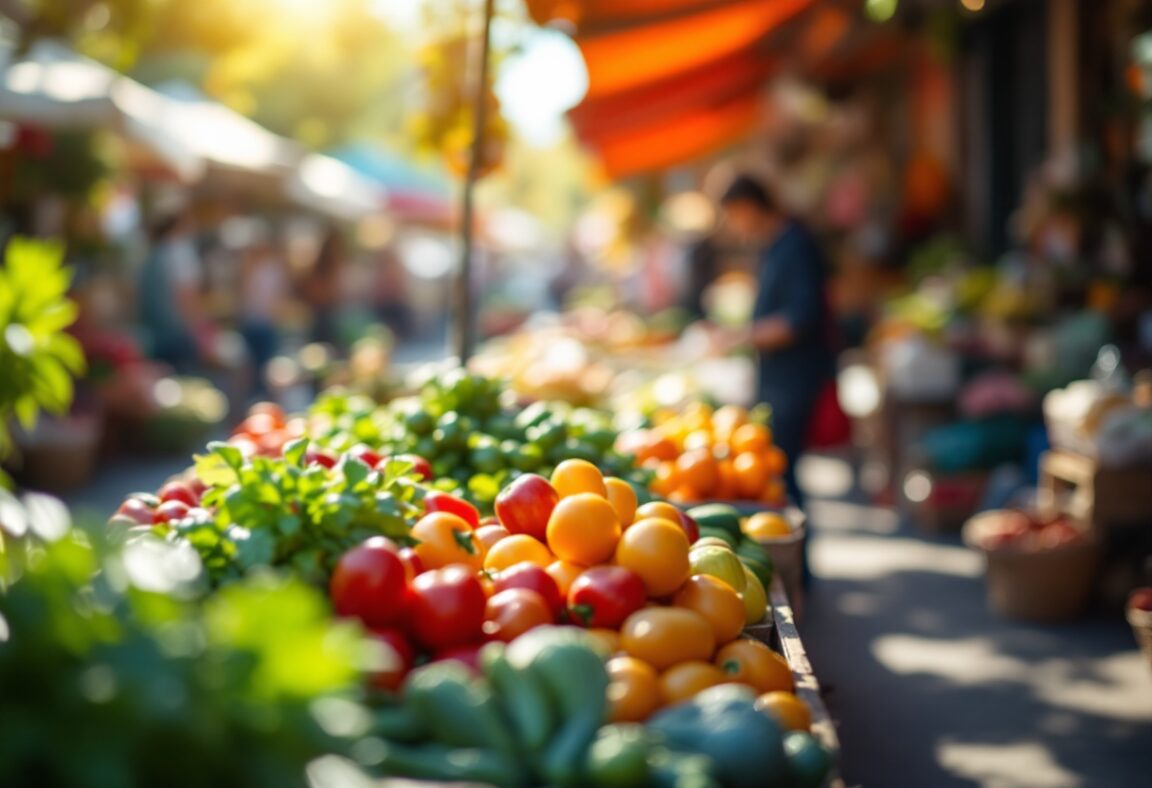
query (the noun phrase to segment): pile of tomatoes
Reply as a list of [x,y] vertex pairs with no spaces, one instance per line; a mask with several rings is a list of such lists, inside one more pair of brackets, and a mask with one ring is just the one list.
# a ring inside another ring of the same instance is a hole
[[725,406],[715,409],[697,401],[680,412],[655,414],[652,427],[622,435],[618,444],[620,450],[634,454],[640,464],[654,471],[653,492],[675,502],[692,502],[704,500],[732,500],[755,501],[772,506],[782,505],[786,496],[781,477],[787,466],[787,457],[779,447],[773,445],[771,429],[748,410],[737,406]]
[[485,518],[467,501],[438,491],[426,494],[424,515],[411,527],[412,547],[378,536],[347,552],[337,563],[329,589],[337,614],[357,617],[397,656],[392,665],[374,676],[378,686],[397,688],[416,661],[454,659],[475,667],[478,651],[490,640],[509,641],[538,626],[563,623],[589,629],[611,655],[609,697],[612,721],[642,721],[662,707],[688,699],[708,687],[726,683],[743,683],[765,694],[764,704],[778,706],[786,728],[807,728],[807,709],[792,693],[792,676],[786,661],[762,643],[741,637],[744,628],[767,613],[763,588],[732,556],[730,565],[740,575],[735,585],[705,567],[725,565],[716,559],[717,539],[692,550],[700,534],[693,519],[666,502],[639,504],[636,490],[622,479],[606,477],[589,461],[574,459],[561,462],[549,479],[529,473],[518,477],[497,496],[494,517]]

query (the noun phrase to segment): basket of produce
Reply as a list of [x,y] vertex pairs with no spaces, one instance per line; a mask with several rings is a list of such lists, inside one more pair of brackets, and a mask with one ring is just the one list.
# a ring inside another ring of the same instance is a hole
[[692,402],[681,411],[659,411],[652,416],[650,427],[625,433],[617,444],[621,450],[634,455],[639,463],[653,470],[652,491],[675,502],[688,504],[717,500],[773,506],[784,506],[786,495],[781,476],[787,466],[787,456],[773,443],[768,411],[728,405],[715,409],[702,402]]
[[964,527],[964,541],[970,546],[984,553],[987,560],[987,594],[990,607],[998,614],[1007,618],[1045,622],[1071,619],[1081,614],[1090,600],[1099,563],[1099,549],[1094,539],[1064,514],[1044,518],[1034,513],[1012,510],[998,510],[983,513],[971,519]]
[[1146,661],[1152,666],[1152,588],[1145,587],[1133,590],[1129,596],[1126,607],[1126,616]]
[[[793,628],[776,634],[766,622],[793,618],[782,590],[769,606],[770,569],[717,536],[702,536],[695,520],[663,500],[642,503],[633,484],[602,471],[607,459],[563,458],[548,475],[511,472],[489,505],[439,489],[437,472],[376,443],[340,449],[304,437],[283,443],[252,441],[250,431],[228,443],[213,444],[189,473],[151,496],[133,496],[114,519],[130,532],[160,535],[165,545],[183,545],[197,554],[212,593],[226,593],[257,567],[271,567],[326,589],[336,615],[361,625],[381,657],[370,665],[364,717],[349,767],[380,777],[506,785],[608,786],[687,782],[739,787],[823,785],[834,770],[835,750],[807,663],[799,660]],[[292,432],[282,414],[266,407],[253,414],[270,430]],[[389,430],[387,440],[402,446],[406,422]],[[780,644],[783,654],[752,635]]]
[[806,557],[807,528],[805,515],[797,508],[790,506],[785,509],[768,508],[763,505],[737,501],[725,502],[713,501],[687,508],[686,513],[697,523],[702,537],[722,539],[744,559],[762,565],[781,580],[797,620],[802,619],[804,604],[804,573]]

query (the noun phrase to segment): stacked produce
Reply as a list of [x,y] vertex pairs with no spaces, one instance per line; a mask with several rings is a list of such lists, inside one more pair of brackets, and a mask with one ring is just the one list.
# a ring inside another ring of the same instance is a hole
[[654,471],[653,492],[676,502],[711,500],[753,501],[776,507],[784,503],[785,491],[780,477],[787,465],[787,458],[779,448],[773,445],[771,428],[767,424],[767,413],[755,410],[751,412],[738,406],[723,406],[714,410],[706,404],[697,402],[676,413],[661,412],[654,415],[652,427],[624,434],[617,445],[621,450],[635,455],[640,464]]
[[[793,693],[791,672],[784,658],[742,632],[765,617],[772,559],[755,542],[774,527],[719,503],[683,511],[664,501],[641,502],[645,490],[596,466],[630,467],[609,448],[596,464],[582,457],[556,460],[577,440],[611,447],[616,434],[592,437],[584,417],[559,418],[545,405],[507,412],[483,379],[460,378],[425,388],[420,411],[410,402],[358,412],[329,398],[312,416],[312,425],[332,417],[319,433],[269,406],[257,406],[230,443],[213,444],[188,473],[153,495],[133,494],[115,517],[133,534],[161,535],[168,543],[195,548],[210,586],[231,586],[261,567],[277,568],[326,588],[337,616],[359,620],[382,654],[367,676],[374,721],[358,751],[362,767],[375,774],[513,785],[816,785],[828,767],[828,756],[807,731],[811,712]],[[460,429],[470,436],[452,462],[482,463],[477,437],[504,417],[534,445],[547,445],[538,467],[554,464],[550,477],[502,466],[507,483],[490,500],[491,515],[448,488],[475,493],[477,486],[443,462],[442,445]],[[428,450],[433,462],[404,452],[417,447]]]
[[522,472],[548,473],[564,458],[581,458],[597,463],[611,473],[637,482],[646,476],[636,470],[631,457],[613,450],[617,435],[610,413],[558,403],[538,402],[521,409],[506,401],[501,381],[455,370],[425,382],[416,397],[395,400],[382,408],[367,398],[331,394],[320,398],[310,413],[308,432],[318,443],[339,452],[365,442],[382,454],[415,455],[428,461],[438,489],[461,494],[488,512],[502,486]]

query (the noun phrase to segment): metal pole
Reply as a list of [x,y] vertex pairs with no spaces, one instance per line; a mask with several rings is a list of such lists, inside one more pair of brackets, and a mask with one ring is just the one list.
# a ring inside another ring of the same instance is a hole
[[485,0],[481,45],[481,58],[473,95],[474,128],[468,170],[463,186],[461,218],[461,253],[454,293],[455,320],[453,335],[453,347],[461,364],[466,364],[473,353],[475,340],[474,333],[474,304],[471,283],[472,262],[474,245],[473,231],[474,219],[474,191],[482,165],[485,129],[487,121],[487,101],[486,90],[488,79],[490,52],[490,36],[495,0]]

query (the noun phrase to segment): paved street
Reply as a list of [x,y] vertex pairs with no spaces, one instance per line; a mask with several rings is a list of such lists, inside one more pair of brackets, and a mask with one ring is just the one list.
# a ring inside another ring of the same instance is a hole
[[982,558],[961,545],[959,537],[931,538],[918,533],[889,510],[847,502],[842,490],[849,473],[843,464],[823,458],[803,469],[809,484],[840,495],[815,501],[811,507],[817,533],[812,552],[815,581],[803,633],[817,673],[827,687],[830,711],[839,720],[846,783],[874,788],[948,788],[979,785],[991,788],[1089,786],[1123,788],[1152,785],[1152,669],[1144,662],[1120,611],[1058,627],[1000,621],[985,608]]

